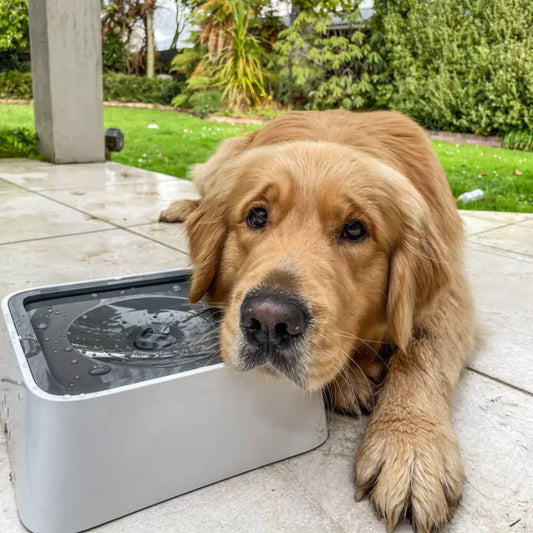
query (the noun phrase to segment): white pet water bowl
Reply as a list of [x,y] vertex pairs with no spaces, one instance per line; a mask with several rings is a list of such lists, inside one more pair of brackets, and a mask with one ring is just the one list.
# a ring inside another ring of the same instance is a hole
[[217,345],[218,311],[203,304],[190,305],[187,300],[190,270],[177,271],[20,291],[3,299],[3,310],[12,347],[2,347],[1,400],[16,499],[21,522],[34,533],[69,533],[87,529],[161,501],[235,475],[313,449],[328,438],[322,395],[305,393],[288,382],[265,379],[258,372],[237,373],[225,367],[219,359]]

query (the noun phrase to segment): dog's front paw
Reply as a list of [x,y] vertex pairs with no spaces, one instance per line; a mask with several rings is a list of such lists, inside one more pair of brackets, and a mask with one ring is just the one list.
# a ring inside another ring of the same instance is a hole
[[168,223],[184,222],[188,216],[189,216],[199,207],[199,200],[190,200],[186,199],[176,201],[169,205],[169,207],[161,212],[159,218],[159,222],[170,222]]
[[367,492],[378,515],[385,518],[388,533],[393,531],[399,521],[406,517],[410,518],[414,530],[419,533],[432,532],[439,530],[451,516],[461,499],[464,481],[464,474],[456,436],[451,423],[417,418],[406,420],[392,420],[382,416],[376,418],[370,422],[356,457],[356,499],[360,500]]

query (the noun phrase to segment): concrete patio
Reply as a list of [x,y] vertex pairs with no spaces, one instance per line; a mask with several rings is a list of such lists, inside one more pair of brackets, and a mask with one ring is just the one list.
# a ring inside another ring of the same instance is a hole
[[[467,234],[467,269],[475,294],[480,320],[487,331],[486,343],[461,381],[454,398],[453,417],[460,440],[467,478],[463,503],[446,532],[465,532],[533,531],[533,455],[531,448],[533,441],[533,214],[462,212]],[[175,198],[196,196],[190,182],[113,163],[103,163],[57,166],[34,160],[0,160],[0,296],[25,288],[102,277],[171,269],[188,265],[187,243],[181,226],[156,223],[159,211]],[[385,532],[384,524],[376,519],[367,500],[356,504],[353,497],[352,460],[367,420],[329,414],[330,439],[317,450],[213,485],[162,503],[95,529],[100,533],[136,532],[328,532]],[[10,470],[2,431],[0,435],[0,532],[25,532],[18,519],[9,477]],[[7,353],[4,323],[0,320],[0,360]],[[405,523],[396,531],[411,531]]]

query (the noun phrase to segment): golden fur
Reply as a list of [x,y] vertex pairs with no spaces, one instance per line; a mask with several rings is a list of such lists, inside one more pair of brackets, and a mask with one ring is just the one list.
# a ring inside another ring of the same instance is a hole
[[[263,129],[242,137],[225,140],[210,161],[194,168],[195,183],[202,197],[196,204],[177,202],[161,215],[165,221],[185,220],[195,272],[191,292],[193,302],[204,296],[226,308],[221,330],[221,352],[226,363],[238,369],[241,338],[239,312],[244,296],[257,285],[300,295],[311,310],[312,324],[302,355],[301,386],[310,390],[326,389],[336,408],[358,414],[361,408],[374,411],[355,459],[356,499],[368,494],[378,514],[385,518],[388,532],[408,514],[416,531],[427,532],[442,527],[461,499],[464,477],[456,435],[449,419],[452,391],[471,350],[473,313],[470,293],[462,271],[462,225],[442,169],[422,128],[396,112],[352,113],[344,111],[292,112],[267,124]],[[356,243],[339,242],[339,234],[345,222],[356,219],[365,223],[371,237]],[[251,231],[246,222],[247,213],[257,206],[268,210],[270,220],[264,231]],[[385,345],[394,346],[384,380],[380,349]]]

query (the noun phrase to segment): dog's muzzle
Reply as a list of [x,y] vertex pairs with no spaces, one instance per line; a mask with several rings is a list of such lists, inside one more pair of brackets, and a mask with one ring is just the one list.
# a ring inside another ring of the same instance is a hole
[[243,341],[240,352],[240,366],[244,371],[259,366],[272,366],[300,385],[302,380],[301,376],[303,368],[302,357],[305,336],[310,322],[310,315],[307,307],[303,301],[297,297],[269,289],[256,289],[249,292],[244,299],[240,311],[240,326],[243,336]]

